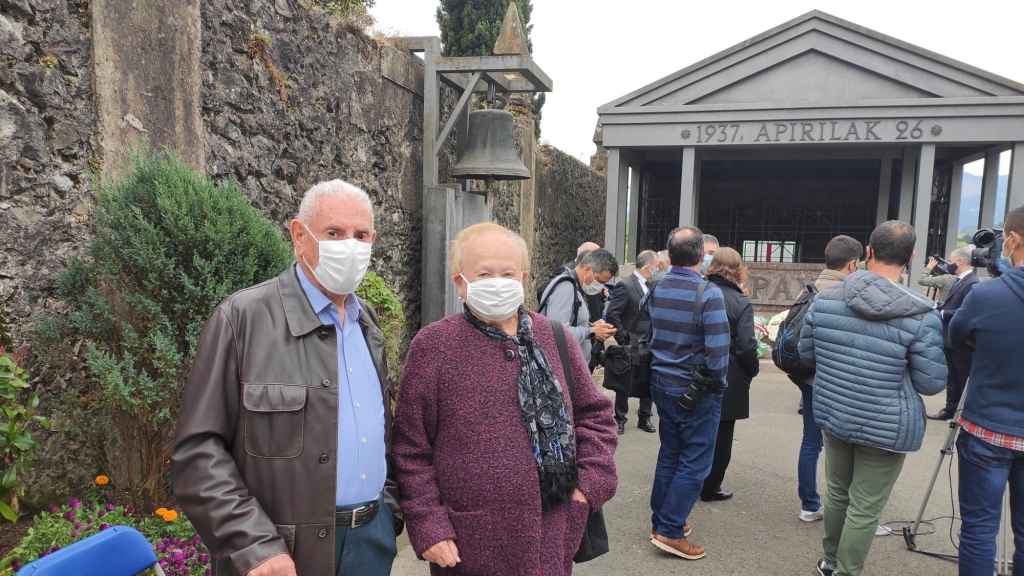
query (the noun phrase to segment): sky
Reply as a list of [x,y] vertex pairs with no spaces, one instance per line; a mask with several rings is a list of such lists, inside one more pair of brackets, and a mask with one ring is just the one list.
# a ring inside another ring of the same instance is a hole
[[[534,61],[553,79],[554,89],[547,97],[541,125],[541,140],[587,162],[595,149],[592,140],[599,106],[813,9],[817,9],[1002,76],[1024,83],[1024,60],[1020,43],[1020,24],[1024,19],[1024,1],[993,0],[975,9],[965,9],[963,3],[883,0],[823,0],[816,2],[790,0],[698,2],[675,0],[533,0],[532,35]],[[387,35],[440,36],[435,17],[437,0],[377,0],[372,12],[377,22],[376,29]]]

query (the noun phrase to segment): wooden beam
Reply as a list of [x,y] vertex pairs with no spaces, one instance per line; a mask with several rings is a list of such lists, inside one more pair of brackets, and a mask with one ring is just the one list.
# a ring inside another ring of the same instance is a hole
[[[458,120],[459,116],[465,111],[470,98],[473,94],[473,90],[465,89],[461,95],[439,135],[435,141],[434,154],[436,157],[445,144],[451,131]],[[474,86],[481,80],[482,72],[475,72],[467,85]]]
[[485,72],[514,72],[519,74],[534,85],[536,92],[547,92],[552,90],[552,81],[536,64],[531,58],[519,55],[504,55],[502,56],[446,57],[440,59],[438,66],[438,72],[445,73],[464,73],[480,71]]

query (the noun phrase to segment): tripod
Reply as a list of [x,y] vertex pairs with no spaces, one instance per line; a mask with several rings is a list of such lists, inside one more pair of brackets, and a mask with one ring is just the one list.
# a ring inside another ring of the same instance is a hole
[[[965,385],[954,416],[949,423],[949,431],[946,439],[940,450],[940,457],[935,467],[914,523],[910,526],[903,529],[903,534],[908,550],[913,551],[918,551],[915,539],[924,517],[928,502],[933,492],[937,479],[941,472],[945,459],[953,456],[956,450],[956,443],[962,428],[960,420],[965,405],[970,379]],[[1001,515],[1000,529],[997,538],[997,547],[1001,549],[996,560],[995,571],[996,576],[1013,576],[1013,564],[1010,551],[1011,546],[1010,527],[1011,520],[1009,508],[1009,491],[1004,493],[1003,511]]]

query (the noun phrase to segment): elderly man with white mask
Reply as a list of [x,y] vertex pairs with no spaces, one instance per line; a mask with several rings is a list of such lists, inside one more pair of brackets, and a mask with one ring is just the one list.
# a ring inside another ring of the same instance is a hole
[[338,179],[313,186],[305,195],[289,228],[297,261],[276,278],[229,296],[214,312],[203,331],[190,379],[184,391],[173,458],[174,494],[211,553],[214,575],[248,576],[349,575],[388,576],[396,552],[395,537],[400,528],[396,485],[390,480],[387,456],[391,386],[387,383],[383,336],[370,309],[354,295],[369,265],[375,233],[372,202],[364,191]]
[[614,452],[617,440],[610,402],[593,383],[579,347],[562,326],[522,307],[529,260],[525,241],[515,233],[492,222],[470,226],[459,234],[450,251],[450,270],[466,309],[423,328],[414,338],[406,362],[395,423],[394,456],[410,540],[418,556],[431,563],[431,574],[499,574],[505,576],[564,576],[571,574],[574,555],[579,548],[589,512],[601,507],[616,491]]

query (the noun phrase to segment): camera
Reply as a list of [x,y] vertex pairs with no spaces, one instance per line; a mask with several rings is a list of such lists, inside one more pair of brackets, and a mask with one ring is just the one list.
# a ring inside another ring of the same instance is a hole
[[721,381],[705,366],[699,366],[694,370],[692,380],[687,390],[677,401],[678,406],[685,411],[693,411],[705,394],[722,392],[723,387]]
[[931,257],[937,262],[936,266],[931,269],[930,276],[951,275],[955,275],[956,266],[950,263],[937,254]]
[[1002,249],[1004,234],[1002,229],[992,228],[987,228],[976,231],[971,242],[976,246],[971,255],[971,266],[981,268],[986,268],[994,278],[1002,273],[997,264],[1002,256]]

